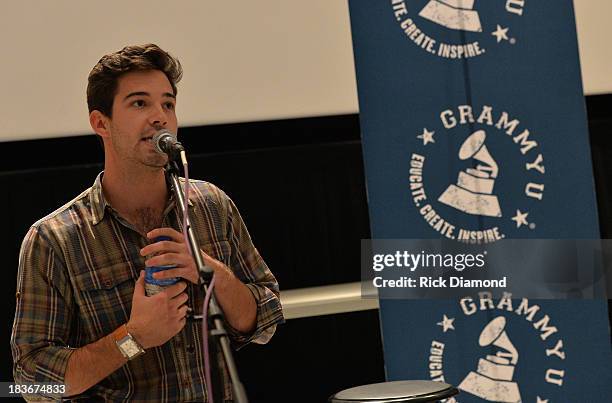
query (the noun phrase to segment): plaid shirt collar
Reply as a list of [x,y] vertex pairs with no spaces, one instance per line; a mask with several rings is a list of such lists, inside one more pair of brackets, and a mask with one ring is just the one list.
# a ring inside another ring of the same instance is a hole
[[[97,176],[90,190],[89,196],[92,224],[95,225],[99,223],[104,217],[107,207],[111,209],[113,208],[105,199],[102,187],[102,178],[105,171],[101,171]],[[174,194],[172,191],[164,212],[171,208],[173,208],[175,203],[174,198]],[[189,207],[193,207],[193,203],[190,196],[188,203]],[[184,178],[179,178],[180,182],[184,184]]]
[[105,171],[101,171],[97,176],[94,183],[89,192],[91,214],[92,220],[92,224],[95,225],[101,221],[104,217],[105,210],[108,204],[105,199],[102,188],[102,177]]

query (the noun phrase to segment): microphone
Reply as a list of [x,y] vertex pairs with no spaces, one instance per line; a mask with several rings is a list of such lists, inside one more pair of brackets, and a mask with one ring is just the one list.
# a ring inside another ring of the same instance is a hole
[[161,154],[166,154],[170,160],[177,160],[181,158],[181,153],[186,151],[185,150],[181,143],[177,140],[176,136],[167,130],[163,129],[154,134],[152,138],[153,143],[156,151]]

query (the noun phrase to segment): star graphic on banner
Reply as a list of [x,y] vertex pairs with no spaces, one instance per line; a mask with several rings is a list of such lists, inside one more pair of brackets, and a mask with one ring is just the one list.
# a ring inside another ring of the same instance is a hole
[[517,209],[516,211],[516,215],[511,219],[516,222],[517,228],[519,228],[523,225],[527,226],[529,224],[526,219],[529,213],[528,212],[524,213],[521,213],[521,211]]
[[508,40],[508,35],[507,37],[508,29],[510,28],[502,28],[498,23],[496,31],[492,32],[492,35],[496,37],[497,41],[497,43],[499,43],[503,40]]
[[443,332],[446,333],[448,329],[453,330],[455,330],[453,323],[455,319],[453,318],[448,318],[444,313],[443,318],[444,319],[436,324],[443,327]]
[[548,399],[541,399],[538,395],[537,397],[537,403],[548,403]]
[[424,146],[431,142],[431,143],[435,143],[433,136],[435,132],[436,131],[428,131],[425,127],[422,134],[416,137],[423,140],[423,144]]

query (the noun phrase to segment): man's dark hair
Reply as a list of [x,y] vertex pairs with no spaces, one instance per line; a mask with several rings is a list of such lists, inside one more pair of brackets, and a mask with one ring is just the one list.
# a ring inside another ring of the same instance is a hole
[[155,44],[126,46],[119,51],[103,56],[93,68],[88,77],[87,96],[88,109],[90,113],[94,110],[98,110],[108,117],[112,117],[112,107],[118,84],[118,79],[124,74],[135,71],[158,70],[162,71],[168,79],[176,96],[177,92],[176,86],[182,76],[182,68],[180,62],[175,58]]

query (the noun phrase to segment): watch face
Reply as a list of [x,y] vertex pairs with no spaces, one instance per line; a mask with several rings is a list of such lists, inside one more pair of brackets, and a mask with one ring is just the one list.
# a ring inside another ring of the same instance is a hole
[[127,337],[119,343],[119,346],[124,353],[130,358],[132,358],[141,353],[141,350],[137,344],[131,338]]
[[133,341],[128,339],[122,345],[127,355],[131,357],[135,355],[140,351],[138,347]]

